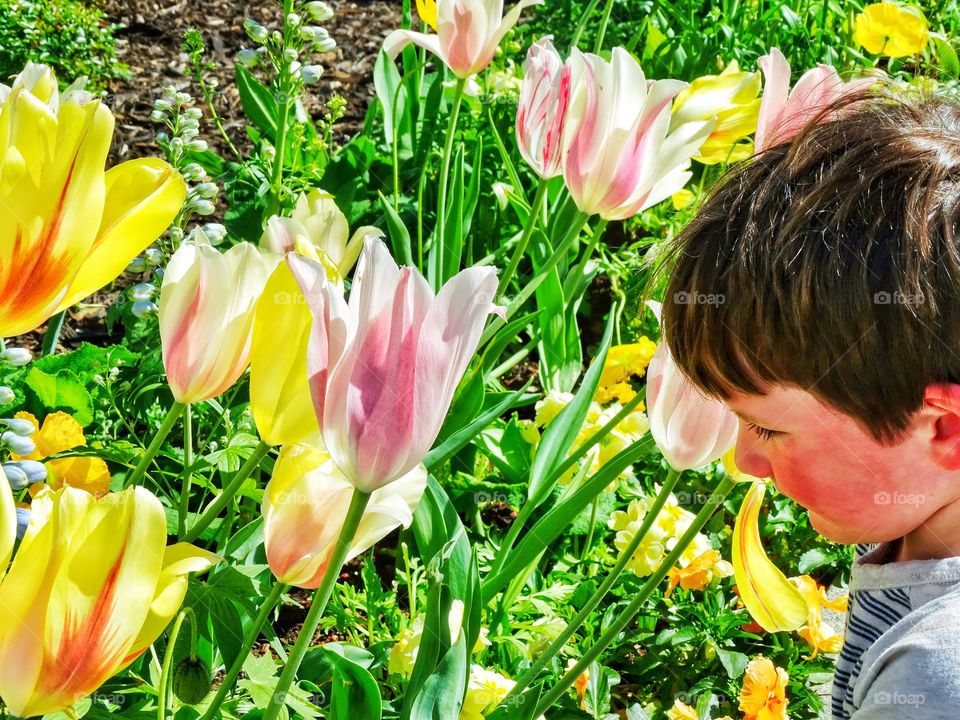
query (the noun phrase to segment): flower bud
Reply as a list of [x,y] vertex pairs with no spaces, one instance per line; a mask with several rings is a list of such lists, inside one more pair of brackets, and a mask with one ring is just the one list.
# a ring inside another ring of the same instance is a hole
[[6,477],[11,489],[15,492],[23,490],[29,483],[29,479],[27,475],[23,470],[11,463],[4,463],[2,467],[3,472]]
[[36,431],[36,426],[28,420],[15,418],[13,419],[2,419],[0,422],[8,427],[10,431],[20,436],[27,437],[33,435]]
[[306,11],[314,22],[324,22],[332,18],[335,13],[328,3],[319,1],[307,2]]
[[145,261],[142,257],[136,257],[130,262],[126,268],[127,272],[139,274],[145,272],[147,268],[147,265]]
[[140,283],[130,288],[130,296],[134,301],[148,300],[152,297],[156,290],[156,287],[150,283]]
[[301,77],[304,83],[310,84],[318,82],[323,73],[323,67],[319,65],[309,65],[303,67],[301,70]]
[[218,192],[218,188],[216,184],[211,182],[205,182],[195,186],[193,190],[199,197],[209,199],[215,198]]
[[172,108],[172,104],[169,99],[165,98],[158,98],[154,104],[154,109],[159,111],[163,111],[168,110]]
[[13,468],[26,476],[28,483],[42,482],[46,479],[48,474],[47,469],[43,463],[35,460],[22,460],[3,463],[3,469],[5,474],[10,478],[10,469]]
[[151,122],[161,122],[165,120],[166,114],[159,110],[155,110],[151,112],[150,117]]
[[190,163],[183,168],[182,172],[183,178],[189,182],[196,182],[202,180],[206,175],[204,168],[199,163]]
[[28,437],[23,437],[18,435],[11,431],[4,431],[0,436],[0,442],[6,444],[13,453],[17,455],[30,455],[35,451],[36,446],[33,440]]
[[259,60],[259,55],[256,50],[244,49],[239,51],[236,58],[238,63],[249,68],[256,66]]
[[202,230],[212,245],[219,245],[226,237],[227,231],[224,225],[219,223],[207,223],[203,225]]
[[0,353],[0,363],[4,362],[17,367],[25,365],[32,360],[32,355],[28,349],[17,347],[12,348],[8,348]]
[[[151,247],[146,250],[144,254],[146,263],[155,267],[159,265],[163,262],[163,253],[157,248]],[[182,230],[180,230],[181,237],[182,239]]]
[[175,669],[172,683],[173,693],[183,704],[194,705],[200,703],[210,693],[212,686],[212,676],[209,668],[201,658],[184,657],[178,664]]
[[201,139],[195,139],[189,141],[186,145],[187,149],[196,152],[204,152],[208,149],[208,145],[206,141]]
[[289,13],[286,18],[288,25],[295,28],[300,25],[302,21],[302,19],[300,15],[296,13]]
[[269,34],[266,28],[251,18],[246,18],[243,23],[245,30],[250,38],[256,42],[262,42],[266,40]]
[[10,404],[14,402],[16,396],[14,392],[10,387],[6,386],[0,386],[0,406],[5,406]]
[[142,318],[155,313],[158,311],[158,306],[151,301],[146,301],[142,300],[134,303],[131,310],[134,315],[138,318]]
[[198,215],[209,215],[215,213],[215,205],[209,200],[201,198],[195,198],[190,202],[190,206]]
[[329,37],[314,44],[314,50],[319,53],[325,53],[331,51],[337,47],[336,41],[332,38]]
[[30,510],[26,508],[18,508],[16,510],[17,525],[16,536],[18,540],[22,540],[26,532],[30,519]]
[[188,118],[195,121],[199,121],[202,117],[202,110],[199,108],[189,108],[185,113]]
[[183,92],[178,92],[176,96],[176,100],[178,104],[182,105],[186,105],[192,102],[193,98],[190,94]]
[[288,62],[293,63],[298,59],[298,55],[297,51],[293,48],[286,48],[283,52],[283,58]]

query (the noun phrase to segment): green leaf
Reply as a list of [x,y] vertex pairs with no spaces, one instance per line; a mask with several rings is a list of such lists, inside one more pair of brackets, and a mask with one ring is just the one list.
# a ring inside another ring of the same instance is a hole
[[749,660],[746,654],[721,648],[717,648],[717,656],[730,679],[735,680],[739,678],[744,672]]
[[822,548],[813,548],[803,553],[799,559],[798,564],[798,569],[801,574],[806,574],[816,569],[833,562],[836,558]]
[[533,464],[528,495],[529,512],[540,505],[550,495],[555,481],[553,477],[555,471],[562,463],[571,449],[582,426],[596,391],[612,336],[614,313],[608,315],[605,331],[597,353],[582,380],[579,388],[573,399],[546,428],[537,449]]
[[269,136],[271,141],[275,141],[278,133],[278,108],[276,100],[273,94],[265,85],[255,78],[247,68],[238,63],[235,67],[236,71],[236,83],[243,109],[247,116],[254,125]]
[[929,38],[933,40],[940,63],[940,65],[944,72],[954,78],[960,77],[960,61],[956,52],[947,38],[938,33],[930,33]]
[[380,720],[382,713],[382,702],[378,686],[372,675],[362,666],[328,648],[323,648],[333,668],[333,675],[331,695],[331,703],[327,717],[331,720],[354,720],[358,718],[373,720]]
[[49,374],[34,366],[26,375],[24,382],[36,395],[41,404],[49,411],[63,410],[72,415],[81,426],[87,426],[93,419],[92,398],[83,383],[72,370],[62,369],[53,374]]
[[392,145],[394,141],[395,128],[404,114],[405,108],[406,89],[403,85],[401,76],[395,64],[381,48],[375,63],[373,77],[376,95],[382,107],[385,140],[388,145]]
[[394,256],[401,265],[414,267],[415,265],[412,255],[411,242],[409,231],[397,212],[383,193],[378,191],[381,206],[384,212],[388,231]]

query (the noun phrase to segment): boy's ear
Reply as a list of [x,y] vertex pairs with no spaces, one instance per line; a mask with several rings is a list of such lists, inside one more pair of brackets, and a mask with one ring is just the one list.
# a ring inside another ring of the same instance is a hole
[[951,383],[932,383],[925,388],[924,397],[924,408],[932,413],[932,423],[933,435],[930,440],[936,462],[944,468],[950,470],[960,470],[960,385]]

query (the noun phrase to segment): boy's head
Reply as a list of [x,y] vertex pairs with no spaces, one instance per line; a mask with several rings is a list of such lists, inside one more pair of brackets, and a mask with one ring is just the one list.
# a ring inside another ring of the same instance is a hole
[[960,319],[960,166],[960,105],[943,99],[893,100],[888,96],[866,98],[846,107],[837,119],[808,126],[793,142],[772,148],[725,176],[677,240],[668,258],[676,260],[663,305],[663,334],[679,366],[704,392],[724,400],[742,417],[736,457],[743,471],[772,478],[780,489],[810,509],[812,522],[825,536],[844,542],[891,540],[908,534],[960,497],[960,384]]

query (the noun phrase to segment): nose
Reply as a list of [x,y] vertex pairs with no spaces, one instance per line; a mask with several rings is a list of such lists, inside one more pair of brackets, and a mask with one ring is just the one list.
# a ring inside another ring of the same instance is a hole
[[735,461],[739,469],[745,473],[760,478],[772,477],[773,472],[770,463],[762,448],[762,442],[744,423],[740,421],[735,452]]

